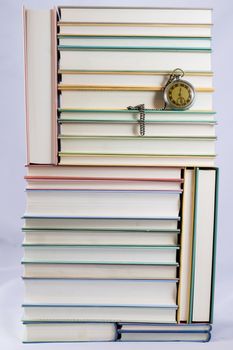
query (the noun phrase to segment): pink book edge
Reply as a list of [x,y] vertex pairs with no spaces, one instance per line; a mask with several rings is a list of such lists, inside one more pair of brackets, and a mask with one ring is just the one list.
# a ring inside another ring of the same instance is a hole
[[65,176],[25,176],[24,179],[31,181],[83,181],[107,181],[112,182],[116,181],[131,182],[141,182],[145,181],[150,182],[163,182],[168,183],[166,182],[173,183],[183,183],[183,179],[173,178],[139,178],[123,177],[125,178],[119,177],[85,177]]

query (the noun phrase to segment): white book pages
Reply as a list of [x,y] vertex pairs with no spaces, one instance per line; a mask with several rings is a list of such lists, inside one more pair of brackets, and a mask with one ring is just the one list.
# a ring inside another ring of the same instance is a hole
[[146,307],[83,307],[74,306],[76,307],[50,307],[28,306],[24,308],[24,320],[30,321],[37,320],[53,320],[62,321],[66,320],[89,321],[116,322],[143,322],[176,323],[176,307],[166,307],[162,308]]
[[[85,73],[76,71],[75,73],[66,71],[61,71],[61,83],[68,85],[95,85],[128,86],[164,86],[166,81],[169,76],[169,72],[166,74],[152,74],[154,73],[148,74],[143,73],[137,74],[138,73],[133,74],[133,72],[129,74],[123,72],[114,74],[113,72],[108,74],[99,72],[93,73],[89,72]],[[186,71],[185,74],[184,79],[188,80],[193,86],[200,87],[211,88],[213,85],[213,78],[211,73],[208,75],[197,75],[189,75]]]
[[177,67],[181,67],[185,71],[197,70],[206,71],[211,70],[211,52],[195,51],[184,52],[180,51],[170,52],[165,51],[127,50],[128,51],[120,50],[87,50],[83,49],[81,50],[60,50],[60,69],[99,70],[155,70],[153,69],[161,70],[172,71]]
[[200,48],[211,49],[211,40],[208,38],[201,38],[197,39],[187,38],[159,38],[153,37],[149,38],[145,37],[141,38],[137,37],[133,37],[129,38],[125,37],[114,37],[110,38],[104,37],[76,37],[69,36],[65,37],[59,38],[59,45],[66,46],[88,46],[99,47],[103,46],[112,47],[152,47],[159,48],[163,47],[178,48]]
[[123,139],[115,137],[116,138],[106,138],[102,137],[98,138],[78,137],[70,137],[60,136],[60,142],[61,152],[74,153],[96,153],[101,155],[101,153],[105,154],[134,155],[188,155],[215,155],[215,138],[191,138],[193,137],[187,138],[149,138],[143,137],[127,138]]
[[76,155],[76,156],[61,154],[60,157],[60,165],[77,165],[81,166],[86,165],[114,165],[123,166],[127,165],[140,166],[198,166],[213,167],[215,164],[215,156],[208,156],[202,157],[190,156],[190,155],[186,157],[182,156],[181,157],[177,156],[169,157],[168,156],[160,157],[153,156],[149,157],[141,157],[139,156],[135,157],[123,156],[125,157],[117,156],[116,157],[110,156],[81,156]]
[[27,180],[27,189],[84,189],[111,190],[109,189],[118,190],[177,190],[181,189],[181,182],[145,181],[130,181],[102,180],[94,181],[96,180],[87,180],[83,179],[78,181],[76,180],[62,180],[54,179],[46,180],[44,179],[40,180],[36,179]]
[[151,247],[109,247],[77,246],[56,246],[24,245],[24,261],[38,261],[45,262],[49,261],[56,262],[63,261],[67,262],[108,263],[146,263],[163,264],[161,263],[176,264],[176,259],[177,249],[175,246],[171,247]]
[[172,279],[176,278],[177,266],[167,265],[135,265],[91,264],[61,264],[63,263],[55,264],[38,264],[32,262],[24,264],[24,277],[43,278],[78,278],[115,279],[154,279],[159,278],[164,279]]
[[25,232],[24,244],[49,244],[54,245],[58,244],[89,245],[87,244],[93,245],[97,244],[102,245],[132,245],[132,241],[134,245],[177,245],[177,234],[180,232],[171,232],[155,231],[150,232],[141,230],[139,231],[126,231],[128,230],[123,231],[115,230],[116,231],[100,230],[93,231],[83,230],[78,231],[72,230],[48,230],[29,230]]
[[99,341],[114,341],[117,336],[116,325],[109,323],[43,323],[45,324],[40,323],[36,324],[28,324],[24,325],[24,334],[23,341],[24,343],[37,342],[72,342]]
[[[49,164],[53,163],[52,128],[52,101],[52,82],[51,78],[52,74],[51,64],[52,66],[51,55],[52,48],[51,45],[51,10],[26,10],[25,21],[25,26],[26,30],[25,37],[25,41],[26,53],[25,51],[26,62],[25,66],[26,72],[26,92],[27,114],[27,121],[28,163],[34,163]],[[43,142],[41,136],[41,135],[43,135]]]
[[62,231],[56,230],[45,230],[39,231],[33,230],[24,232],[25,236],[24,243],[27,244],[74,244],[93,245],[97,244],[102,245],[133,245],[153,245],[177,245],[177,235],[179,231],[175,232],[171,231],[166,232],[160,231],[155,231],[150,232],[141,230],[123,231],[117,230],[113,231],[103,230],[90,231],[86,230],[60,230]]
[[61,217],[60,218],[56,216],[53,218],[33,217],[31,218],[27,218],[24,220],[25,224],[25,228],[85,228],[85,229],[89,228],[94,229],[92,228],[124,229],[124,228],[131,229],[163,229],[177,229],[177,224],[179,217],[154,218],[154,220],[150,219],[144,219],[140,217],[134,219],[130,218],[125,219],[120,217],[116,219],[108,218],[96,218],[88,219],[72,218],[71,216],[67,216],[67,218]]
[[68,280],[30,279],[25,279],[25,304],[45,304],[60,305],[69,304],[67,305],[77,304],[85,306],[99,306],[103,305],[110,306],[159,306],[175,306],[176,302],[176,281],[148,280],[143,280],[139,281],[133,280],[86,280],[72,279]]
[[[82,109],[86,108],[97,109],[105,108],[114,109],[116,108],[125,109],[129,106],[134,106],[142,103],[145,104],[145,108],[158,108],[163,108],[164,102],[162,92],[158,91],[119,91],[113,90],[109,91],[87,90],[79,90],[77,91],[62,91],[60,98],[60,107],[65,109],[66,108]],[[196,92],[195,99],[194,103],[190,109],[190,111],[195,110],[205,110],[207,111],[212,109],[212,92]]]
[[[135,122],[138,121],[139,115],[138,111],[134,112],[128,112],[125,107],[123,111],[115,109],[110,110],[108,109],[88,109],[84,108],[82,109],[78,109],[77,111],[73,109],[61,110],[60,117],[61,119],[76,120],[89,120],[87,121],[101,120],[105,121],[112,120],[116,120],[123,123],[127,121]],[[215,121],[215,114],[212,110],[200,111],[194,109],[190,111],[171,111],[171,110],[151,112],[146,110],[145,120],[148,122],[152,121],[177,122],[187,122],[191,121],[198,122],[205,121],[211,123]],[[160,101],[155,102],[155,108],[157,108]]]
[[[92,123],[83,121],[84,122],[67,122],[62,122],[60,126],[60,132],[62,135],[83,136],[136,136],[140,135],[140,126],[139,122],[128,123],[94,122]],[[215,136],[215,125],[210,123],[199,123],[197,122],[189,123],[176,122],[178,123],[160,122],[156,122],[152,123],[146,122],[146,136],[204,136],[208,137]]]
[[70,23],[69,25],[65,24],[59,24],[60,34],[81,35],[81,34],[98,35],[143,35],[166,36],[175,36],[179,36],[202,37],[211,37],[212,32],[212,28],[211,24],[203,25],[190,25],[186,26],[178,23],[175,25],[167,24],[169,25],[153,24],[155,25],[141,24],[131,24],[113,25],[115,24],[107,25],[94,24],[88,25],[79,25]]
[[62,22],[102,22],[111,23],[109,22],[117,23],[121,22],[132,23],[185,23],[211,24],[212,10],[210,9],[200,9],[178,8],[157,8],[147,7],[149,8],[135,7],[86,7],[70,7],[72,8],[61,7],[60,10]]
[[133,218],[174,217],[178,216],[180,201],[180,191],[168,192],[170,191],[117,191],[79,190],[27,190],[27,204],[26,213],[31,215],[70,216],[78,216],[86,218],[92,216],[96,217],[123,218],[131,217]]
[[175,325],[171,325],[165,324],[166,325],[146,324],[132,324],[128,323],[130,324],[122,324],[121,326],[121,330],[126,331],[139,331],[137,332],[144,331],[156,331],[154,332],[165,331],[185,332],[192,331],[207,331],[211,330],[211,325],[207,324],[182,324],[180,323]]
[[205,342],[209,341],[210,337],[210,336],[209,332],[189,332],[183,333],[179,332],[173,333],[174,332],[168,333],[170,332],[162,333],[153,333],[139,332],[131,333],[126,332],[121,334],[121,341],[129,341],[133,342],[142,341],[142,342],[151,341],[156,342],[154,341],[167,342],[183,341],[190,342]]
[[194,169],[185,169],[184,178],[183,208],[182,212],[182,216],[181,243],[180,268],[180,280],[178,296],[179,300],[179,306],[178,317],[180,321],[186,322],[188,319],[189,305],[190,289],[191,267],[192,246],[193,228],[193,221],[194,199]]
[[127,178],[142,179],[140,178],[148,179],[152,178],[175,179],[181,179],[181,167],[164,167],[166,168],[158,167],[95,167],[92,166],[88,167],[69,167],[38,166],[30,166],[26,168],[27,174],[29,176],[52,176],[75,177],[92,177],[119,178]]
[[194,270],[194,284],[193,291],[194,295],[193,300],[193,312],[192,321],[195,322],[200,321],[205,322],[209,322],[210,314],[211,291],[212,275],[213,238],[214,229],[215,201],[215,184],[216,170],[198,170],[198,183],[196,211],[195,237],[194,250],[195,257]]

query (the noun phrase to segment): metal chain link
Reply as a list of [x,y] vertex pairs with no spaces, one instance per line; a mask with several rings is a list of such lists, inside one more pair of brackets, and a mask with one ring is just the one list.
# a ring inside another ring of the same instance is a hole
[[[140,116],[139,118],[140,132],[140,136],[144,136],[145,134],[145,123],[146,125],[145,116],[145,111],[151,111],[155,110],[158,111],[162,111],[166,109],[167,105],[165,101],[164,100],[164,104],[162,108],[157,108],[145,109],[145,104],[140,104],[133,107],[134,106],[128,106],[127,109],[130,110],[135,110],[139,111]],[[173,80],[178,79],[184,76],[184,72],[182,69],[178,68],[175,68],[170,75],[168,80],[163,88],[164,91],[165,89]]]

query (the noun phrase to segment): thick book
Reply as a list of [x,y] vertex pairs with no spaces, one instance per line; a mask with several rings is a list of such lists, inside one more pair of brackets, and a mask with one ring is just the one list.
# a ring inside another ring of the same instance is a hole
[[118,340],[121,341],[157,341],[164,342],[175,341],[196,342],[194,341],[203,342],[207,342],[210,340],[212,327],[210,324],[201,323],[189,324],[169,324],[131,323],[120,323],[118,330],[119,335]]
[[24,29],[24,46],[25,68],[25,80],[26,124],[27,148],[27,164],[57,164],[57,125],[56,121],[57,107],[57,93],[56,89],[57,75],[57,59],[56,36],[56,10],[39,10],[23,9]]
[[116,324],[112,323],[89,323],[75,322],[69,321],[71,322],[55,322],[51,323],[47,322],[24,322],[24,332],[23,343],[46,343],[73,342],[94,342],[115,341],[117,337],[117,328]]

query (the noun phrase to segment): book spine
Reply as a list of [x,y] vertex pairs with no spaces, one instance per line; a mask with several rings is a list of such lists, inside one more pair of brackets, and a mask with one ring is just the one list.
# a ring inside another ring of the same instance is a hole
[[52,128],[52,163],[56,166],[58,162],[57,155],[58,155],[57,138],[58,133],[57,126],[57,107],[58,109],[57,100],[57,84],[58,86],[57,77],[58,66],[57,59],[58,61],[57,52],[57,15],[56,10],[55,8],[51,10],[51,86],[52,92],[51,90],[52,102],[51,108]]

